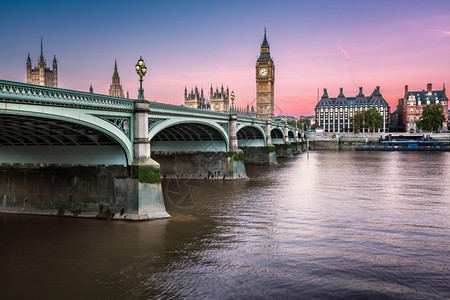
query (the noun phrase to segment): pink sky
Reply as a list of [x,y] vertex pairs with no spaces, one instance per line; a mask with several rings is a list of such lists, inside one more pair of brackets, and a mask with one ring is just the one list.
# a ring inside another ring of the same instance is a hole
[[[208,92],[211,84],[215,87],[223,84],[235,92],[237,107],[255,104],[255,63],[259,53],[265,27],[276,69],[275,88],[276,115],[314,115],[314,107],[317,102],[317,91],[327,87],[329,97],[336,97],[341,86],[346,96],[356,96],[360,85],[367,96],[378,86],[393,111],[407,83],[411,91],[425,89],[427,83],[432,83],[434,89],[442,89],[443,83],[450,84],[450,1],[318,1],[302,3],[295,1],[230,1],[227,5],[202,1],[171,3],[140,3],[140,13],[146,17],[141,19],[135,17],[135,7],[130,3],[117,2],[106,7],[103,2],[85,3],[89,8],[71,3],[51,2],[29,3],[19,8],[16,2],[8,1],[4,6],[5,24],[15,24],[4,33],[3,41],[8,41],[8,47],[2,47],[0,58],[0,79],[26,82],[25,65],[27,54],[31,55],[33,67],[38,62],[40,47],[40,35],[44,40],[44,56],[49,64],[56,53],[59,70],[59,87],[87,91],[91,83],[96,93],[107,94],[111,81],[115,58],[124,91],[129,91],[131,98],[136,98],[139,81],[133,67],[141,54],[149,70],[144,79],[145,98],[149,100],[182,105],[185,85],[188,89],[198,86]],[[35,22],[33,18],[24,18],[17,25],[13,13],[20,8],[26,14],[35,15],[53,13],[52,21]]]

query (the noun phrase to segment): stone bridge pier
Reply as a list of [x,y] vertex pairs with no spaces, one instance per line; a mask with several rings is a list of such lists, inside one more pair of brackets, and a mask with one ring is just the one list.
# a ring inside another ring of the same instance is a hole
[[0,212],[103,218],[126,220],[144,220],[167,217],[161,183],[163,178],[177,178],[209,180],[236,180],[248,178],[244,164],[276,165],[278,156],[291,156],[298,143],[298,131],[283,123],[227,113],[222,113],[168,104],[129,99],[0,80]]
[[245,163],[251,165],[278,165],[277,157],[276,152],[276,147],[272,144],[271,131],[271,120],[267,120],[261,125],[260,129],[255,129],[259,127],[243,127],[240,132],[241,139],[238,139],[240,143],[239,148],[243,150]]
[[227,116],[226,122],[222,123],[224,127],[228,129],[228,132],[218,125],[211,122],[209,123],[199,119],[189,118],[173,122],[169,120],[160,121],[154,126],[150,138],[152,147],[151,152],[151,157],[161,165],[161,172],[163,179],[170,178],[200,180],[231,180],[244,179],[248,178],[246,172],[244,162],[244,153],[238,146],[238,141],[236,133],[236,128],[237,116],[233,114]]

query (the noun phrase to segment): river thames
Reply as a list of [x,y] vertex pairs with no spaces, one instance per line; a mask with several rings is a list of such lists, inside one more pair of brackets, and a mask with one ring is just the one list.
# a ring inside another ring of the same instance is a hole
[[0,214],[1,258],[0,299],[388,299],[450,299],[450,153],[393,152],[317,151],[282,160],[279,167],[246,167],[250,180],[221,182],[168,180],[163,183],[167,209],[173,218],[139,223]]

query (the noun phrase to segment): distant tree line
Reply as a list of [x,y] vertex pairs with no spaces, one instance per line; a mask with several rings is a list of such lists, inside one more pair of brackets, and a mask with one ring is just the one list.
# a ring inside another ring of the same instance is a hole
[[291,119],[287,120],[287,124],[291,126],[298,126],[296,127],[302,130],[306,130],[309,127],[311,126],[311,118],[303,117],[302,117],[297,120],[293,120]]

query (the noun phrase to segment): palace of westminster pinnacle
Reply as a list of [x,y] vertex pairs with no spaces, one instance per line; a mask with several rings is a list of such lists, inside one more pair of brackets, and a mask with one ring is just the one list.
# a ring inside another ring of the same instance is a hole
[[[256,63],[256,111],[248,105],[246,109],[233,107],[234,112],[243,115],[256,116],[262,119],[274,119],[274,86],[275,70],[274,63],[270,55],[270,49],[267,41],[265,28],[263,41],[261,45],[260,55]],[[215,111],[228,113],[232,108],[230,106],[230,95],[229,88],[224,89],[223,84],[220,91],[218,87],[214,90],[212,84],[209,93],[209,100],[204,97],[203,87],[199,93],[197,86],[189,94],[185,86],[184,95],[184,105],[188,107],[211,110]],[[27,60],[27,83],[32,84],[53,87],[58,87],[57,65],[56,56],[54,56],[53,63],[53,70],[46,66],[46,62],[43,56],[43,45],[41,36],[41,52],[37,67],[32,68],[31,59],[29,53]],[[117,61],[115,61],[113,76],[108,95],[123,98],[124,94],[117,68]],[[88,92],[93,93],[92,84]],[[126,97],[129,98],[128,91]]]
[[[263,41],[261,45],[260,55],[256,63],[256,103],[257,109],[255,113],[253,105],[250,111],[248,104],[246,109],[238,108],[233,108],[237,114],[253,116],[263,119],[274,119],[274,91],[275,69],[274,63],[270,55],[270,49],[266,35],[266,30],[265,28]],[[211,110],[221,112],[228,112],[231,110],[230,103],[230,97],[229,88],[224,89],[223,84],[220,90],[217,86],[215,90],[211,84],[209,96],[207,100],[201,87],[200,93],[197,86],[188,93],[187,89],[185,86],[184,95],[184,105],[188,107]]]
[[41,39],[41,51],[39,60],[38,65],[34,68],[32,68],[30,54],[28,53],[27,61],[26,65],[27,69],[27,83],[30,84],[46,86],[53,87],[58,87],[57,67],[57,63],[56,56],[54,56],[53,63],[53,69],[51,70],[47,66],[43,56],[43,51],[42,36]]

